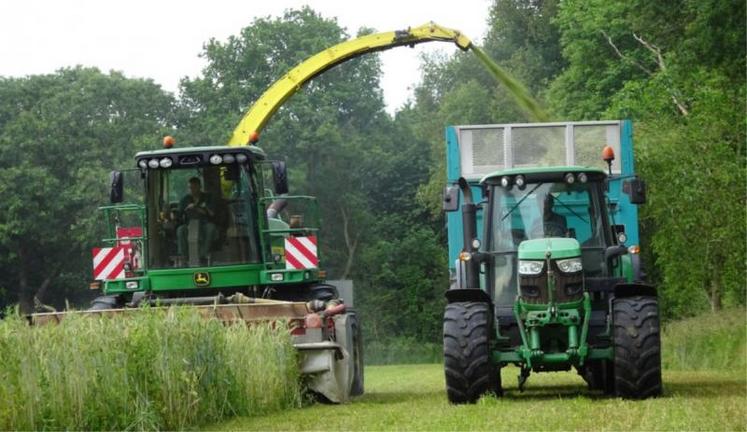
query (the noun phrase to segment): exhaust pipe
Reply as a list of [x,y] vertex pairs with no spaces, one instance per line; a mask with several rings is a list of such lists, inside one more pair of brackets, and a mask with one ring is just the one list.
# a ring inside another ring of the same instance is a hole
[[473,203],[472,191],[467,181],[463,177],[459,177],[458,184],[464,196],[464,202],[461,207],[462,214],[463,234],[463,241],[464,245],[463,250],[469,254],[471,259],[464,261],[465,271],[465,280],[466,286],[463,288],[472,289],[479,289],[479,260],[477,254],[478,251],[473,247],[473,240],[476,239],[476,215],[477,205]]

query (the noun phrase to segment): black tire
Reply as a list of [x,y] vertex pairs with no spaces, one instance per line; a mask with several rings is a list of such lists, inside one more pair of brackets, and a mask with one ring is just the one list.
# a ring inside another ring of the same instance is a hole
[[95,298],[91,303],[91,307],[87,310],[94,311],[123,308],[122,299],[118,296],[102,296]]
[[361,330],[361,327],[357,315],[354,311],[351,316],[352,322],[353,340],[352,344],[353,348],[353,364],[354,368],[353,373],[353,379],[351,387],[351,396],[361,396],[364,392],[364,368],[363,345]]
[[310,287],[309,291],[310,295],[310,301],[315,299],[323,301],[328,301],[339,298],[339,294],[337,289],[335,286],[328,284],[317,284]]
[[593,360],[588,363],[582,376],[587,383],[590,390],[600,390],[607,394],[614,394],[614,376],[613,363],[608,360]]
[[656,298],[651,296],[634,296],[636,297],[614,299],[612,307],[614,347],[614,386],[616,395],[624,398],[637,399],[643,399],[660,395],[662,391],[660,328],[658,302]]
[[455,404],[474,403],[483,395],[490,392],[501,395],[500,369],[491,361],[490,343],[494,326],[492,312],[489,304],[480,302],[456,302],[447,305],[443,323],[444,361],[447,395],[449,402]]

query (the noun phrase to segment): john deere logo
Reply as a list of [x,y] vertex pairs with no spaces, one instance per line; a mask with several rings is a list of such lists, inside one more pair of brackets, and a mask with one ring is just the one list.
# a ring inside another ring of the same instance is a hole
[[210,284],[210,277],[209,273],[205,272],[195,272],[193,278],[194,282],[196,286],[201,287],[209,286]]

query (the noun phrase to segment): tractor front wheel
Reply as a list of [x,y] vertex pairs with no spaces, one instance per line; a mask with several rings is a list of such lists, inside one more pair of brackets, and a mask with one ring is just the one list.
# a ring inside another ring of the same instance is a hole
[[109,295],[107,296],[100,296],[96,298],[91,302],[91,307],[87,310],[91,311],[95,311],[124,308],[123,299],[119,296],[113,295]]
[[660,395],[662,391],[660,330],[658,300],[651,296],[636,296],[627,298],[618,298],[613,300],[612,309],[614,332],[614,382],[615,394],[624,398],[641,399]]
[[444,364],[448,401],[455,404],[474,403],[484,394],[492,392],[500,396],[501,390],[499,370],[492,361],[490,349],[491,332],[494,327],[493,320],[493,315],[489,304],[480,302],[455,302],[447,305],[443,322]]

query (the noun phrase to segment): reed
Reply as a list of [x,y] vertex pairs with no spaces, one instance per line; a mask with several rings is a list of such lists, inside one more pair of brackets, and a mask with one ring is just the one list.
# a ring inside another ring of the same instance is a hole
[[168,310],[145,309],[128,317],[69,316],[59,325],[31,327],[23,318],[11,315],[0,324],[0,430],[118,430],[185,429],[237,415],[250,416],[300,405],[299,373],[297,359],[286,327],[278,324],[235,325],[227,326],[216,320],[204,319],[191,308],[172,308]]

